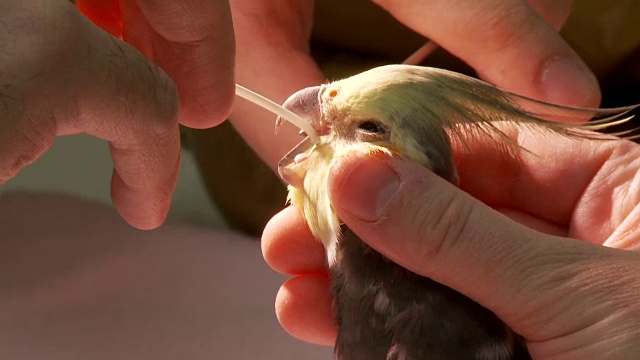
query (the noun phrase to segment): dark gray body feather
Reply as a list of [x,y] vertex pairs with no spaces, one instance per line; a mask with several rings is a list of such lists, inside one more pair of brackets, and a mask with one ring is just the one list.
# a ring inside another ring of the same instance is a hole
[[332,285],[335,298],[336,318],[339,331],[335,347],[336,360],[470,360],[522,360],[531,359],[521,338],[510,329],[490,311],[452,289],[400,267],[372,249],[358,238],[350,229],[346,228],[338,247],[336,264],[332,269]]

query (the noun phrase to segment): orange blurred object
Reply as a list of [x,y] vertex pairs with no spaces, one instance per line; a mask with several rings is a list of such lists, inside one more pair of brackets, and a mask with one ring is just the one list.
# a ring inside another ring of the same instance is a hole
[[114,36],[120,38],[123,36],[123,29],[121,7],[120,0],[76,0],[76,8],[94,23]]

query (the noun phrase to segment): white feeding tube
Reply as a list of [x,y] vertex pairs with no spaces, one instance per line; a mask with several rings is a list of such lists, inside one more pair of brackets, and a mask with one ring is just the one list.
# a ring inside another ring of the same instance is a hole
[[249,101],[277,115],[291,123],[306,133],[314,144],[318,143],[319,139],[315,131],[309,123],[291,111],[263,96],[236,83],[236,95]]

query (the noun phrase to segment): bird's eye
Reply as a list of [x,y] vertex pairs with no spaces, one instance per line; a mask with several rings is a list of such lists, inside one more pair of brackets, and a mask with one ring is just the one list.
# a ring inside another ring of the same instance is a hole
[[365,121],[358,124],[358,128],[363,131],[374,134],[382,134],[386,133],[386,128],[381,124],[377,122],[373,121]]
[[358,123],[356,125],[354,134],[355,138],[361,141],[374,142],[389,140],[390,136],[390,132],[388,128],[383,124],[377,121],[371,120],[366,120]]

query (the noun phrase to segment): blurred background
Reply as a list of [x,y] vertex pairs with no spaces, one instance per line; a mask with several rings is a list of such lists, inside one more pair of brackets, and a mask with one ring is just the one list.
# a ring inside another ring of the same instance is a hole
[[[112,167],[107,144],[82,134],[59,138],[48,153],[0,188],[0,344],[0,359],[208,359],[212,358],[235,359],[331,359],[331,349],[294,340],[278,326],[273,307],[274,297],[284,277],[275,273],[263,262],[257,238],[269,218],[285,206],[285,189],[279,179],[263,164],[228,122],[211,130],[184,130],[181,172],[167,225],[157,231],[139,232],[125,225],[112,208],[109,191]],[[424,43],[425,39],[394,21],[389,15],[366,0],[318,0],[311,52],[329,78],[343,77],[384,63],[399,63]],[[640,103],[640,2],[632,0],[576,0],[574,10],[562,34],[600,78],[603,92],[603,106],[612,107]],[[422,63],[474,75],[470,68],[440,48]]]

